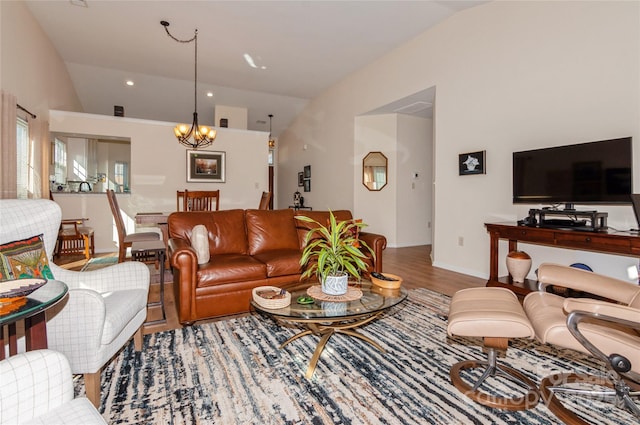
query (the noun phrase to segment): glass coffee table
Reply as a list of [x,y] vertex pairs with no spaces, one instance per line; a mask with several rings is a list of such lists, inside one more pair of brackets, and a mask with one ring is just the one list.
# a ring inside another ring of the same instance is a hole
[[301,337],[312,334],[320,336],[318,344],[311,359],[305,375],[307,379],[312,377],[321,354],[326,344],[333,334],[338,333],[358,338],[372,345],[381,351],[386,351],[379,344],[367,336],[358,333],[356,329],[374,320],[391,308],[403,302],[407,297],[407,292],[404,288],[396,289],[384,289],[374,285],[367,281],[349,285],[349,292],[342,302],[339,297],[331,297],[320,294],[308,304],[298,304],[298,297],[308,297],[308,289],[313,286],[311,292],[318,295],[319,291],[318,284],[303,284],[282,287],[291,293],[291,304],[285,308],[271,309],[263,307],[252,300],[251,305],[257,311],[275,320],[302,325],[305,329],[280,345],[280,349]]

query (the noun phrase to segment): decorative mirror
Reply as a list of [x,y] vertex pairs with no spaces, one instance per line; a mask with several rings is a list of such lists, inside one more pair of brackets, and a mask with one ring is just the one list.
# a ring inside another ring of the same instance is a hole
[[362,183],[371,191],[380,191],[387,183],[387,167],[388,161],[386,156],[380,152],[370,152],[363,158],[363,168]]

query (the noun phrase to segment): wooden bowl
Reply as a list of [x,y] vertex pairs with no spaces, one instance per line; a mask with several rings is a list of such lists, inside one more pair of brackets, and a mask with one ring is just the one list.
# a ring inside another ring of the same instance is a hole
[[403,279],[399,276],[393,274],[387,273],[382,273],[383,276],[389,277],[397,280],[389,281],[378,279],[370,275],[370,279],[373,284],[379,287],[386,289],[397,289],[401,286]]
[[261,292],[267,292],[271,291],[280,292],[281,288],[276,287],[272,286],[261,286],[253,289],[252,294],[253,301],[261,307],[269,309],[277,309],[286,307],[290,305],[291,301],[291,294],[286,290],[283,298],[271,298],[265,297],[260,295]]

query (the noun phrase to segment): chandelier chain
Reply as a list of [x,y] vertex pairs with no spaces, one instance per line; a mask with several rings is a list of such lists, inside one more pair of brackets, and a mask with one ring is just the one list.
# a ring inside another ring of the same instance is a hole
[[[180,143],[193,148],[204,147],[211,144],[215,138],[216,131],[203,126],[198,126],[197,111],[197,84],[198,52],[198,29],[194,29],[194,37],[182,40],[172,35],[168,29],[169,23],[166,21],[160,21],[161,25],[164,26],[165,31],[170,38],[177,42],[185,44],[195,42],[194,91],[194,104],[193,123],[190,130],[187,133],[186,128],[182,131],[182,126],[177,126],[175,130],[176,135]],[[193,134],[194,140],[192,143],[189,139]]]

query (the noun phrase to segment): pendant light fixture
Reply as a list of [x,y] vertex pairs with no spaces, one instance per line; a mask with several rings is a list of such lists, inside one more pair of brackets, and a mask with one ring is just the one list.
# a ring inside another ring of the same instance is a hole
[[269,114],[269,125],[270,123],[269,139],[268,144],[269,148],[274,148],[275,146],[275,141],[272,136],[272,122],[273,114]]
[[173,36],[168,30],[169,22],[163,20],[160,22],[169,37],[180,43],[186,43],[195,42],[194,93],[194,104],[193,121],[190,128],[188,124],[179,124],[174,129],[175,135],[180,143],[185,146],[194,149],[206,147],[212,144],[216,136],[216,130],[206,126],[201,126],[198,124],[197,101],[197,60],[198,54],[197,45],[198,30],[194,30],[194,37],[187,40],[180,40]]

